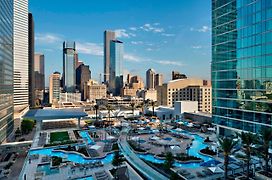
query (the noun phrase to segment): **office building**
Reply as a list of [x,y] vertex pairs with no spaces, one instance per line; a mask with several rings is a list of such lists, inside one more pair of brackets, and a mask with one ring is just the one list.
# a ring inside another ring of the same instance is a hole
[[155,77],[155,89],[157,86],[161,86],[163,83],[163,74],[156,74]]
[[214,123],[218,125],[217,133],[221,135],[227,135],[233,133],[233,131],[248,131],[256,133],[263,127],[272,127],[272,42],[272,20],[272,0],[240,1],[236,0],[232,1],[218,0],[212,0],[212,66],[213,104],[213,114],[212,118]]
[[124,47],[123,42],[122,42],[118,40],[111,40],[110,43],[110,67],[109,88],[110,92],[114,94],[115,95],[120,95],[121,88],[123,87],[123,63]]
[[105,84],[100,84],[97,82],[93,80],[89,80],[88,82],[85,82],[84,87],[84,99],[91,102],[96,102],[96,99],[99,99],[106,98],[107,94],[107,88]]
[[14,45],[13,49],[14,57],[14,93],[14,101],[15,111],[20,111],[25,108],[28,107],[29,103],[29,91],[28,66],[28,60],[29,62],[28,54],[29,50],[28,45],[29,38],[28,40],[28,0],[17,0],[14,4],[14,18],[13,16],[14,21],[13,23],[14,27],[13,36],[14,40],[13,45]]
[[104,83],[108,84],[110,79],[110,63],[111,65],[110,60],[110,44],[113,39],[114,41],[116,37],[115,36],[115,32],[106,30],[104,33]]
[[63,42],[63,76],[62,78],[63,88],[65,92],[75,92],[76,86],[76,68],[75,70],[76,64],[76,56],[77,58],[76,51],[76,46],[75,42]]
[[147,100],[156,102],[157,100],[157,90],[155,89],[148,89],[150,90],[144,89],[146,90],[141,90],[137,92],[137,96],[143,98],[146,102]]
[[133,76],[131,77],[129,73],[127,76],[127,82],[123,88],[122,88],[121,92],[121,96],[127,96],[136,97],[137,95],[137,91],[145,89],[144,88],[144,83],[140,76]]
[[42,54],[38,54],[38,53],[34,55],[34,87],[35,101],[43,102],[44,96],[45,83],[44,66],[44,55]]
[[181,73],[177,71],[172,71],[172,80],[181,79],[185,79],[188,77],[186,75]]
[[28,33],[29,41],[28,39],[29,44],[28,57],[29,58],[28,65],[28,71],[29,69],[28,76],[29,88],[28,92],[29,96],[29,103],[30,107],[34,107],[35,103],[35,97],[34,93],[35,93],[34,87],[35,88],[34,67],[34,52],[35,54],[34,45],[35,40],[34,31],[34,21],[33,16],[30,12],[28,15],[28,22],[29,24],[28,29]]
[[167,83],[165,83],[161,86],[157,86],[157,101],[159,105],[170,106],[170,107],[175,105],[173,104],[178,101],[198,101],[198,110],[204,112],[211,112],[212,106],[212,101],[211,84],[209,81],[198,79],[194,79],[188,78],[190,79],[182,79],[172,80]]
[[146,88],[149,89],[155,89],[155,71],[152,69],[148,69],[146,72]]
[[1,31],[0,42],[0,143],[4,141],[12,132],[14,127],[13,114],[13,1],[7,0],[0,0],[0,19],[4,19],[7,21],[1,21],[0,26]]
[[49,80],[49,103],[52,104],[54,102],[58,102],[60,98],[60,73],[58,72],[54,72],[54,73],[50,75]]
[[81,93],[75,93],[63,92],[61,93],[60,94],[60,98],[59,103],[67,103],[80,102],[81,100]]
[[88,65],[81,64],[76,70],[76,79],[77,89],[82,93],[82,97],[83,99],[84,89],[84,83],[88,82],[91,77],[91,72]]

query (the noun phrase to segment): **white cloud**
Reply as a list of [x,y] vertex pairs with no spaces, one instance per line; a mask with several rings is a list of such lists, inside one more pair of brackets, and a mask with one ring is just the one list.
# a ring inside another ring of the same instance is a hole
[[146,48],[146,51],[153,51],[155,49],[150,48]]
[[79,53],[92,55],[97,56],[102,56],[104,55],[103,48],[102,46],[95,43],[85,42],[86,43],[81,43],[77,42],[76,45],[77,50]]
[[131,45],[132,44],[136,45],[143,44],[143,41],[131,41]]
[[191,47],[194,49],[201,49],[203,47],[199,45],[196,45]]
[[133,31],[137,31],[137,28],[135,27],[130,27],[129,29]]
[[134,62],[141,62],[141,58],[138,57],[134,55],[125,53],[124,55],[124,59],[127,61]]
[[36,34],[35,39],[36,42],[39,43],[56,43],[62,41],[63,41],[61,37],[61,36],[53,34],[48,33],[42,34],[38,34],[40,33]]
[[203,26],[200,28],[195,28],[191,27],[190,30],[191,31],[203,32],[207,32],[211,30],[210,29],[209,27],[204,25],[205,26]]
[[155,23],[152,24],[156,26],[160,25],[161,24],[157,22]]
[[183,66],[185,65],[180,62],[169,60],[161,60],[156,62],[160,63],[158,64],[167,65],[181,66]]
[[162,32],[162,36],[170,37],[175,36],[175,34],[163,33]]
[[148,24],[145,24],[139,28],[147,32],[161,33],[164,32],[164,29],[159,27],[155,27],[150,24],[146,23]]
[[137,34],[127,32],[127,30],[123,29],[116,29],[115,31],[117,39],[118,38],[123,38],[121,37],[126,38],[135,37],[136,35]]

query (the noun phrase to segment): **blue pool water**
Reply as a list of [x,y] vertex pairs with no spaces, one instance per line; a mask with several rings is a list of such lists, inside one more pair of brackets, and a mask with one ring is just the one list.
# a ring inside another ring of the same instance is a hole
[[[202,159],[206,162],[210,160],[214,160],[214,159],[208,156],[203,155],[199,154],[199,151],[207,146],[204,142],[204,138],[201,137],[201,136],[187,132],[188,131],[183,131],[171,130],[172,132],[181,134],[189,136],[193,138],[194,138],[194,140],[190,149],[189,150],[189,155],[201,158]],[[151,154],[141,155],[143,154],[138,154],[139,157],[145,160],[150,161],[156,163],[164,163],[164,160],[161,160],[156,158]],[[200,167],[200,164],[202,163],[180,163],[176,162],[175,161],[174,166],[178,167],[187,168],[195,168]]]
[[80,131],[79,133],[81,137],[85,140],[87,140],[88,144],[94,144],[94,142],[91,138],[88,132],[86,131]]
[[57,168],[50,168],[50,164],[45,164],[41,165],[38,165],[37,168],[37,172],[45,172],[46,175],[54,174],[59,173],[59,169]]
[[108,154],[107,156],[103,158],[87,159],[82,156],[82,155],[72,152],[62,152],[54,151],[53,152],[54,148],[44,148],[42,149],[30,150],[29,154],[32,155],[36,154],[43,155],[51,156],[55,156],[63,158],[67,158],[67,160],[73,162],[82,164],[91,163],[95,162],[100,161],[104,164],[111,163],[114,155],[113,153]]
[[82,178],[75,179],[78,180],[93,180],[95,179],[91,176]]
[[142,139],[141,139],[137,142],[141,143],[145,143],[146,141]]

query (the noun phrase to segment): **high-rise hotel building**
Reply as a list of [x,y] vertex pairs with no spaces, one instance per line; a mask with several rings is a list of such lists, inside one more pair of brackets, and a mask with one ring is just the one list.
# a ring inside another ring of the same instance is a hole
[[8,137],[12,133],[14,125],[13,118],[13,1],[9,0],[1,0],[0,3],[0,143]]
[[15,1],[14,2],[14,18],[13,16],[14,23],[13,21],[14,27],[13,35],[14,43],[13,49],[14,59],[14,72],[13,70],[14,76],[14,101],[15,111],[23,109],[29,105],[29,94],[28,63],[29,59],[28,58],[28,39],[28,0],[17,0]]
[[113,39],[114,41],[116,37],[115,36],[115,32],[106,30],[105,32],[104,30],[104,83],[108,84],[110,80],[110,66],[111,62],[110,61],[111,55],[110,48],[110,44]]
[[76,50],[76,46],[75,42],[63,42],[63,87],[65,91],[71,93],[75,92],[76,86]]
[[258,132],[261,127],[272,127],[272,0],[212,0],[212,67],[213,111],[213,122],[218,125],[218,133],[225,136],[233,131],[241,130],[254,132]]

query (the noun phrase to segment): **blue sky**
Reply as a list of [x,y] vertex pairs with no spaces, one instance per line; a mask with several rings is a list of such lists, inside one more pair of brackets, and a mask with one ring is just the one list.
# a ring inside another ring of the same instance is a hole
[[62,72],[62,42],[65,40],[76,41],[77,49],[79,53],[79,57],[85,64],[89,65],[94,79],[99,80],[99,74],[103,72],[103,31],[107,29],[116,31],[118,38],[125,43],[124,68],[124,73],[130,72],[133,75],[139,75],[145,80],[145,73],[148,68],[153,68],[158,73],[163,73],[165,81],[170,79],[172,70],[176,70],[186,74],[190,77],[198,77],[210,79],[211,43],[211,34],[210,30],[211,20],[211,4],[209,0],[111,0],[80,0],[76,1],[72,0],[29,0],[29,11],[33,13],[35,24],[35,52],[45,53],[45,59],[46,85],[48,85],[48,77],[52,72],[57,71]]

